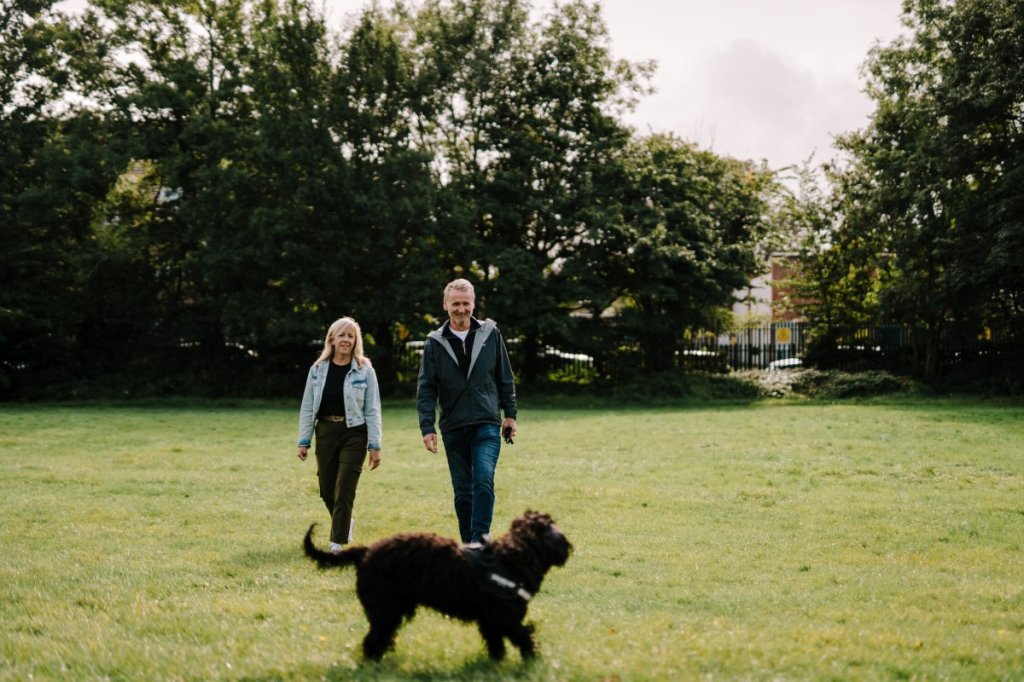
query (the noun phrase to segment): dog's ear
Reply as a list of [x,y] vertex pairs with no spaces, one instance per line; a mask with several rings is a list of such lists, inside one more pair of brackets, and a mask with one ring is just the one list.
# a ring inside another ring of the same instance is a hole
[[540,528],[550,526],[553,522],[552,518],[547,514],[532,510],[526,510],[521,518],[523,520],[529,525],[536,528]]
[[511,527],[512,534],[521,537],[540,537],[543,533],[544,529],[550,526],[553,522],[549,515],[531,510],[527,510],[523,515],[513,520]]
[[565,563],[572,551],[572,545],[557,526],[551,517],[547,514],[531,510],[527,510],[523,515],[513,521],[511,532],[522,543],[530,546],[540,557],[543,562],[549,565],[561,566]]

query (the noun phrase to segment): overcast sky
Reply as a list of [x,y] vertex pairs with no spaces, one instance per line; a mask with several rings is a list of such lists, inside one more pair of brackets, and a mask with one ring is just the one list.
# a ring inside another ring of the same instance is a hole
[[863,127],[873,107],[863,91],[859,68],[876,39],[886,44],[901,33],[900,0],[604,0],[602,5],[616,55],[632,60],[653,59],[660,65],[653,82],[658,92],[642,100],[630,122],[644,130],[671,131],[722,154],[747,159],[767,159],[773,169],[801,161],[814,152],[816,162],[824,161],[834,154],[831,144],[835,134]]
[[[601,4],[615,56],[633,61],[654,59],[659,65],[652,83],[657,92],[644,98],[627,121],[643,132],[673,132],[717,153],[744,159],[766,159],[773,169],[800,162],[813,153],[817,163],[833,157],[832,140],[835,134],[863,127],[871,110],[858,70],[876,39],[886,44],[901,32],[900,16],[901,0],[602,0]],[[346,15],[363,7],[367,0],[324,0],[330,25],[340,28]],[[532,0],[539,11],[552,6],[554,0]]]

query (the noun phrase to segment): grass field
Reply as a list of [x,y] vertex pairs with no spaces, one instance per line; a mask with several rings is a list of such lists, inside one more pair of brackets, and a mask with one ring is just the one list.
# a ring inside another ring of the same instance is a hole
[[[502,448],[494,532],[527,507],[554,515],[577,548],[566,567],[553,570],[530,609],[543,656],[525,666],[514,652],[501,665],[488,662],[475,628],[423,611],[400,633],[396,649],[379,664],[362,664],[358,652],[366,622],[355,598],[352,572],[318,572],[301,554],[300,540],[309,522],[327,520],[316,493],[315,465],[293,455],[298,406],[95,407],[0,406],[0,587],[0,679],[492,680],[883,679],[1021,680],[1024,674],[1024,407],[978,402],[925,400],[828,404],[788,403],[653,409],[532,409],[526,400],[515,445]],[[386,408],[384,464],[363,476],[356,505],[357,542],[411,529],[455,533],[444,457],[423,451],[412,405]]]

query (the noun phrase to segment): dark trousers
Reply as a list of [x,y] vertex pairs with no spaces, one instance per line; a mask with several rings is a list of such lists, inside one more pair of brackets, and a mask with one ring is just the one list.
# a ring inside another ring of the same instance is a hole
[[368,435],[366,424],[350,428],[345,423],[320,420],[315,426],[316,440],[315,451],[320,494],[332,519],[330,539],[333,543],[344,544],[351,540],[352,514],[358,482],[367,453]]
[[454,504],[459,526],[460,536],[463,542],[479,542],[485,534],[489,534],[495,501],[494,476],[500,452],[500,429],[498,424],[478,424],[442,433],[454,494]]

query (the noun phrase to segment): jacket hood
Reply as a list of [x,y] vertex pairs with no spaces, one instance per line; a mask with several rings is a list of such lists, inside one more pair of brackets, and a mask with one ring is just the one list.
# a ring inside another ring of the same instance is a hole
[[[476,318],[472,318],[478,322],[480,326],[479,331],[483,334],[481,338],[486,339],[497,326],[495,321],[489,318],[482,320]],[[428,334],[428,338],[432,338],[438,341],[443,340],[443,331],[450,324],[448,320],[438,328]]]

